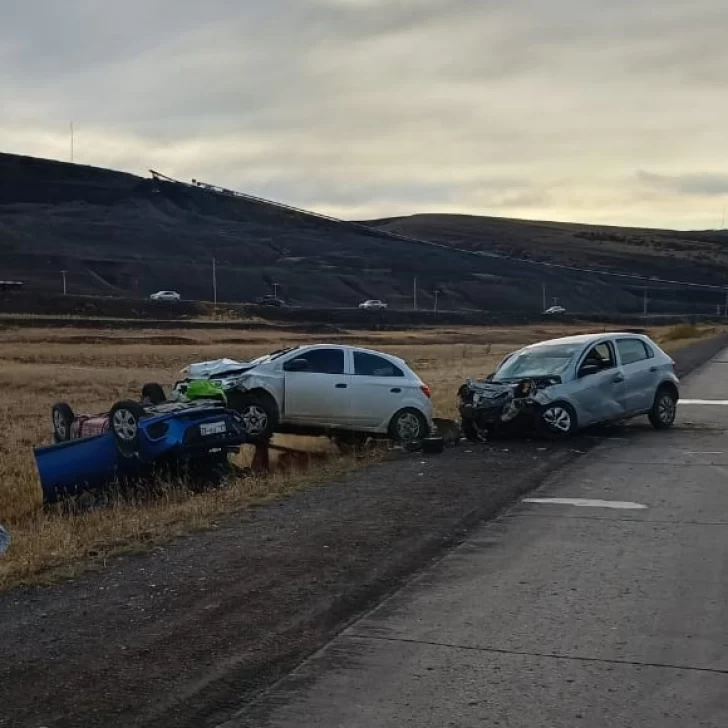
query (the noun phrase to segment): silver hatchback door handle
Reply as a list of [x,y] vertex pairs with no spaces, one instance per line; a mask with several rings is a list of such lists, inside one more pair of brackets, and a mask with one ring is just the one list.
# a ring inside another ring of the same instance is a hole
[[625,378],[623,374],[617,374],[613,379],[614,384],[615,383],[621,383],[625,381]]

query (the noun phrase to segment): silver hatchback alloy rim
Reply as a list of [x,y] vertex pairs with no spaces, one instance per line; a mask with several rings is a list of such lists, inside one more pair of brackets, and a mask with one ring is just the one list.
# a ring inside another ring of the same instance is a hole
[[137,434],[138,425],[135,417],[128,409],[119,409],[114,414],[112,424],[114,432],[120,440],[127,442],[133,441]]
[[543,419],[547,426],[556,431],[564,433],[568,433],[571,428],[571,417],[568,411],[562,407],[553,407],[546,410],[543,414]]
[[674,399],[669,394],[664,394],[660,399],[658,403],[658,419],[664,424],[670,424],[674,421],[676,414],[676,405]]
[[398,417],[396,424],[396,431],[399,438],[406,441],[409,440],[414,440],[420,437],[421,424],[418,417],[414,413],[406,412]]
[[247,433],[251,435],[260,434],[266,430],[268,423],[268,416],[264,409],[256,405],[248,405],[240,413]]

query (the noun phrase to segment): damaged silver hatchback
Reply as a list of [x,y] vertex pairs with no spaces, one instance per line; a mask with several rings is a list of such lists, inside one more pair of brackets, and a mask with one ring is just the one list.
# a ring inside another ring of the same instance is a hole
[[546,341],[528,346],[507,356],[486,380],[467,380],[458,393],[462,429],[467,438],[477,440],[504,430],[537,430],[553,436],[567,436],[584,427],[647,415],[655,429],[667,429],[674,423],[679,395],[679,383],[673,360],[654,342],[645,335],[627,333],[611,333],[575,336]]

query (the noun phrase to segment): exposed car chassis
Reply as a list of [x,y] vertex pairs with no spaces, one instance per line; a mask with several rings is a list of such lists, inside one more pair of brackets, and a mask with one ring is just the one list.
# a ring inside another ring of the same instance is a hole
[[218,477],[223,469],[228,467],[228,455],[247,441],[243,424],[239,415],[215,401],[152,404],[148,402],[124,401],[115,404],[108,413],[76,416],[67,403],[57,403],[52,410],[55,445],[36,447],[34,451],[45,502],[51,502],[83,490],[92,490],[114,482],[125,482],[146,477],[161,469],[176,474],[193,471],[203,476]]

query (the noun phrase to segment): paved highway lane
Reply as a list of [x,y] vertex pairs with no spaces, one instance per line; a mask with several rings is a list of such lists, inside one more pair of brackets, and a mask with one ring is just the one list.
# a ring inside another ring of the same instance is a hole
[[[552,478],[496,521],[483,525],[470,539],[350,628],[224,727],[251,726],[338,728],[415,726],[421,728],[502,726],[536,728],[569,726],[661,728],[728,727],[728,404],[697,403],[681,405],[677,428],[664,434],[635,424]],[[728,400],[728,349],[691,377],[682,389],[686,400]]]

